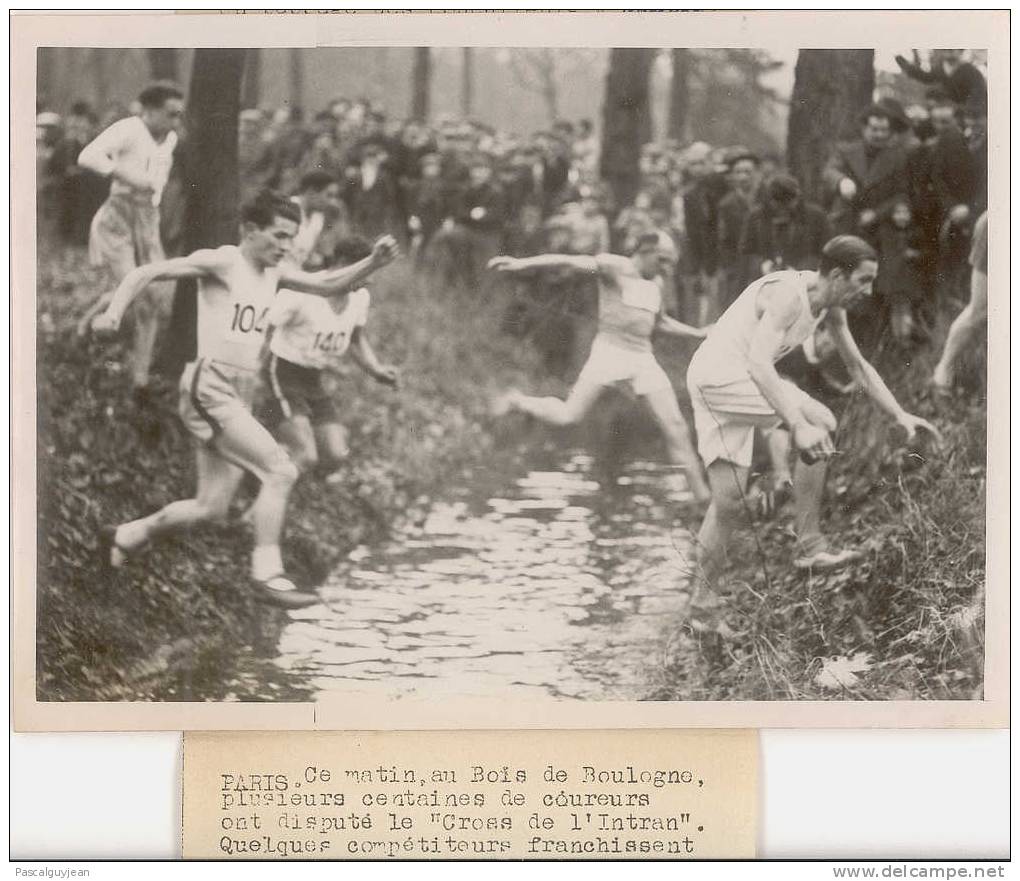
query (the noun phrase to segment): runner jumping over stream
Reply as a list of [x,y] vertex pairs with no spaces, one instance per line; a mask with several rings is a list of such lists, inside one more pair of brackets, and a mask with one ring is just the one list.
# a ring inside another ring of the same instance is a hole
[[619,383],[627,385],[643,401],[665,437],[669,461],[685,470],[688,484],[696,500],[705,504],[712,497],[670,380],[654,356],[651,337],[656,330],[683,337],[704,339],[706,331],[688,326],[667,315],[663,308],[662,274],[676,262],[676,249],[665,234],[651,233],[641,237],[631,258],[604,253],[595,257],[549,254],[527,258],[495,257],[488,267],[499,272],[517,273],[551,269],[564,270],[595,276],[599,287],[598,330],[588,358],[566,399],[528,396],[516,390],[509,391],[496,406],[497,413],[517,410],[553,426],[576,425],[586,416],[606,389]]
[[853,380],[906,431],[909,442],[920,428],[938,439],[938,432],[928,421],[904,411],[874,368],[862,356],[848,328],[846,310],[867,300],[879,267],[874,249],[860,238],[843,234],[832,239],[824,246],[818,272],[784,271],[768,274],[749,285],[716,323],[692,360],[686,377],[693,404],[699,451],[707,469],[713,497],[698,536],[699,570],[690,612],[694,629],[713,629],[725,636],[729,629],[716,614],[720,606],[716,590],[731,534],[748,510],[745,492],[750,468],[755,427],[768,430],[785,423],[800,457],[794,472],[795,531],[797,535],[796,569],[831,570],[859,558],[859,550],[830,548],[820,529],[820,514],[828,460],[836,451],[833,438],[838,423],[829,409],[777,373],[775,362],[810,337],[821,323],[827,328]]
[[[337,369],[349,353],[363,370],[383,385],[396,387],[398,374],[396,367],[380,363],[365,334],[370,304],[370,293],[366,286],[348,293],[342,292],[327,298],[285,289],[278,293],[268,314],[269,356],[264,369],[264,380],[269,393],[267,422],[302,472],[309,471],[321,462],[326,471],[325,483],[337,483],[343,472],[338,467],[348,454],[345,430],[333,395],[325,383],[327,371]],[[335,266],[341,267],[353,265],[372,255],[372,244],[359,236],[340,240],[334,251]]]
[[252,414],[252,400],[256,384],[267,316],[279,286],[322,296],[334,295],[351,287],[395,258],[398,246],[388,235],[377,240],[369,257],[345,268],[309,273],[282,262],[288,253],[301,220],[298,206],[273,192],[264,192],[241,209],[241,244],[200,250],[186,257],[146,264],[127,273],[104,312],[93,321],[95,331],[116,332],[126,309],[152,281],[194,278],[198,280],[197,358],[186,366],[180,382],[180,412],[186,426],[196,439],[197,492],[193,498],[173,502],[150,516],[100,530],[99,548],[103,567],[119,568],[154,538],[169,531],[224,517],[246,470],[261,481],[261,490],[250,512],[256,539],[251,561],[251,577],[259,600],[290,609],[317,603],[315,594],[299,590],[285,574],[280,547],[286,504],[299,471],[285,450]]

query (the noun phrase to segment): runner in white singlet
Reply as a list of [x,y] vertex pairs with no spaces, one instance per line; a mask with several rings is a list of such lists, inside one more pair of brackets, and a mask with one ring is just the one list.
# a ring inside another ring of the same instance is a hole
[[[166,259],[159,230],[161,198],[169,177],[184,111],[183,93],[179,87],[169,81],[149,85],[139,94],[140,114],[116,121],[83,148],[77,160],[79,166],[111,180],[109,195],[92,219],[89,235],[89,257],[92,265],[105,268],[109,289],[120,282],[137,266]],[[140,295],[133,311],[133,339],[129,359],[136,404],[148,406],[150,370],[159,331],[169,317],[173,287],[159,284]],[[111,294],[104,292],[90,308],[80,324],[83,334],[95,316],[108,305]]]
[[[269,356],[265,369],[265,385],[269,393],[267,422],[303,473],[321,462],[328,472],[323,480],[335,484],[342,476],[342,472],[334,469],[348,454],[345,430],[325,373],[339,371],[349,353],[363,370],[379,382],[392,387],[397,383],[396,367],[380,363],[365,333],[371,299],[368,288],[360,288],[349,293],[325,298],[286,289],[280,289],[269,313]],[[358,262],[371,253],[371,244],[360,236],[339,241],[334,252],[335,265],[343,266]]]
[[552,425],[563,426],[580,423],[606,389],[619,383],[628,386],[645,404],[665,437],[670,462],[685,471],[688,484],[696,499],[707,503],[710,493],[671,382],[653,355],[652,336],[656,330],[680,336],[702,339],[706,331],[687,326],[666,315],[663,307],[661,272],[675,263],[677,251],[665,234],[653,233],[641,237],[631,258],[607,254],[594,257],[551,254],[528,258],[497,257],[489,263],[490,268],[503,272],[521,272],[551,268],[595,275],[598,285],[598,331],[587,360],[565,401],[557,398],[528,396],[516,391],[509,392],[498,405],[497,410],[518,410]]
[[279,545],[287,499],[299,472],[287,454],[251,411],[267,319],[278,285],[323,296],[345,291],[394,258],[397,244],[388,236],[378,240],[368,258],[343,269],[312,273],[281,264],[298,229],[299,214],[296,204],[266,191],[242,209],[242,240],[240,245],[197,251],[189,256],[142,266],[126,275],[107,308],[93,323],[96,331],[115,331],[132,300],[153,280],[198,279],[197,356],[182,374],[180,405],[182,420],[196,438],[198,487],[195,498],[173,502],[151,516],[100,531],[100,549],[104,565],[116,568],[153,538],[171,530],[225,516],[245,470],[260,479],[261,490],[250,512],[255,535],[251,574],[260,599],[285,607],[297,607],[317,602],[314,594],[298,590],[285,574]]
[[867,242],[852,236],[838,236],[825,244],[818,272],[782,272],[770,274],[750,284],[710,331],[689,365],[687,381],[694,409],[699,451],[707,469],[713,498],[698,536],[701,574],[691,620],[698,624],[697,611],[718,605],[711,589],[723,564],[730,535],[746,512],[744,493],[748,477],[755,428],[769,429],[785,422],[800,456],[794,476],[798,554],[793,563],[797,568],[835,568],[859,556],[851,550],[830,551],[819,528],[827,459],[835,452],[832,435],[837,423],[829,409],[777,374],[775,362],[805,340],[824,321],[848,370],[861,388],[913,438],[919,428],[938,436],[930,423],[903,410],[873,367],[863,358],[847,326],[846,309],[869,297],[877,270],[877,257]]

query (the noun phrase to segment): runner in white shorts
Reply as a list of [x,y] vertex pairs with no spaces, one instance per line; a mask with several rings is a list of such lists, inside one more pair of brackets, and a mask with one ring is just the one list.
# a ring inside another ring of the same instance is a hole
[[686,376],[695,414],[699,451],[707,469],[713,499],[698,536],[701,572],[707,584],[712,587],[724,562],[728,541],[744,510],[744,493],[748,476],[755,428],[769,429],[783,422],[791,429],[793,444],[800,453],[794,476],[798,554],[793,564],[799,568],[835,568],[859,556],[854,550],[830,551],[820,531],[820,513],[827,459],[835,452],[832,436],[837,422],[829,409],[777,374],[774,363],[810,336],[821,321],[825,323],[843,360],[858,385],[913,438],[919,428],[938,436],[936,430],[925,420],[904,411],[873,367],[863,358],[847,326],[846,309],[870,296],[878,265],[874,250],[855,236],[837,236],[824,246],[818,272],[782,271],[765,276],[749,285],[715,324],[693,358]]
[[[83,148],[77,159],[78,165],[111,180],[109,195],[92,220],[89,236],[89,254],[91,265],[105,267],[110,288],[118,284],[136,266],[165,260],[159,232],[161,198],[169,177],[184,111],[183,92],[171,82],[157,82],[144,89],[139,95],[140,113],[115,122]],[[149,375],[159,331],[169,317],[173,288],[169,285],[159,285],[144,292],[137,300],[133,311],[134,337],[130,354],[130,368],[136,403],[144,407],[149,401]],[[95,316],[108,305],[108,294],[91,306],[79,327],[84,333]]]
[[703,338],[706,332],[678,322],[664,313],[661,276],[664,266],[675,264],[676,252],[671,240],[662,233],[644,235],[630,258],[605,253],[594,257],[550,254],[527,258],[496,257],[489,263],[490,268],[503,272],[521,272],[548,269],[571,270],[596,276],[599,294],[598,331],[587,360],[565,401],[554,397],[532,397],[513,390],[502,399],[499,410],[518,410],[553,425],[564,426],[580,422],[607,388],[619,384],[627,385],[646,405],[665,437],[670,461],[685,470],[688,483],[696,499],[707,503],[710,493],[671,382],[653,355],[652,336],[655,330],[681,336]]
[[245,470],[259,478],[262,488],[250,512],[255,534],[251,573],[260,599],[285,607],[298,607],[316,602],[315,595],[298,590],[284,572],[279,545],[287,500],[299,472],[285,451],[250,412],[268,313],[279,286],[325,296],[350,288],[395,257],[397,244],[388,236],[377,241],[370,256],[356,264],[337,270],[309,273],[292,266],[280,266],[298,229],[298,206],[274,193],[264,192],[242,209],[242,239],[240,245],[197,251],[186,257],[149,264],[129,273],[115,292],[106,311],[92,325],[98,331],[115,331],[131,302],[152,280],[198,279],[197,355],[181,376],[180,412],[184,423],[196,438],[198,487],[195,498],[173,502],[150,516],[100,531],[100,551],[104,565],[117,568],[152,538],[174,529],[225,516]]

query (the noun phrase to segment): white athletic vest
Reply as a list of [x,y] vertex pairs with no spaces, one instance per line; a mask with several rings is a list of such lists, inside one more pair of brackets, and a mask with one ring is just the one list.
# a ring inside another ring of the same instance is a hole
[[307,368],[324,369],[337,366],[349,347],[354,329],[366,325],[371,296],[367,288],[361,288],[348,294],[344,308],[338,312],[334,310],[329,298],[283,289],[278,294],[269,313],[269,322],[274,328],[270,344],[270,351],[278,357]]
[[221,277],[203,277],[198,284],[197,333],[197,358],[213,359],[244,369],[257,370],[269,311],[277,291],[279,272],[276,267],[266,268],[260,272],[244,258],[238,246],[222,246],[217,252],[226,256],[227,268]]
[[759,319],[758,308],[758,296],[763,287],[770,285],[792,286],[796,290],[801,307],[799,315],[785,334],[780,348],[773,361],[779,360],[811,336],[825,314],[812,315],[808,298],[807,283],[811,273],[788,270],[767,275],[751,283],[738,297],[710,330],[708,336],[698,349],[689,367],[688,373],[700,386],[718,386],[749,379],[747,366],[751,340]]

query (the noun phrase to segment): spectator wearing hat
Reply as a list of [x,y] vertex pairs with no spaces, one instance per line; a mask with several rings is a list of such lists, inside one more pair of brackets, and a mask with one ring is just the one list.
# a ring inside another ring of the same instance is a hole
[[876,244],[879,223],[891,210],[894,203],[906,195],[906,155],[903,149],[892,141],[893,129],[893,115],[888,108],[876,104],[869,107],[861,116],[861,137],[857,140],[839,145],[823,171],[823,180],[831,196],[829,217],[835,234],[854,234]]

